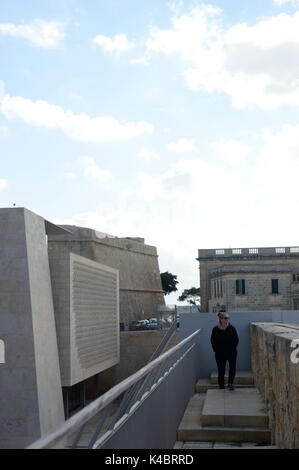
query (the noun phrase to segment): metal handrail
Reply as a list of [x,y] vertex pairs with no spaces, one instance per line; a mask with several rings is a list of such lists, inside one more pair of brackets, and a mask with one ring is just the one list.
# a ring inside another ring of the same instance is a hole
[[109,430],[103,435],[98,439],[94,441],[92,448],[95,449],[101,448],[118,430],[121,424],[124,424],[134,413],[143,403],[145,399],[149,396],[152,391],[159,386],[159,385],[166,377],[195,347],[195,342],[182,354],[179,359],[175,359],[173,364],[170,367],[169,363],[171,362],[169,358],[163,363],[159,366],[160,372],[155,378],[152,383],[150,389],[145,392],[142,397],[140,397],[126,414],[124,414],[115,426],[113,430]]
[[154,352],[149,361],[150,362],[160,355],[161,353],[162,352],[172,336],[177,329],[177,308],[175,305],[175,312],[174,319],[172,324],[163,338],[161,342],[158,346],[156,350]]
[[[127,390],[123,398],[118,411],[117,415],[115,416],[110,424],[109,428],[112,428],[122,414],[126,412],[126,410],[130,408],[134,402],[141,394],[148,381],[148,374],[144,379],[142,383],[136,382],[134,386]],[[167,331],[156,349],[148,361],[148,363],[152,362],[155,359],[163,352],[173,335],[177,328],[177,309],[175,305],[175,317],[171,326]]]
[[66,438],[80,428],[123,393],[140,380],[169,358],[175,354],[187,344],[193,340],[200,331],[200,328],[192,334],[151,362],[118,384],[70,418],[56,430],[44,437],[42,437],[27,447],[29,449],[52,448],[62,440]]

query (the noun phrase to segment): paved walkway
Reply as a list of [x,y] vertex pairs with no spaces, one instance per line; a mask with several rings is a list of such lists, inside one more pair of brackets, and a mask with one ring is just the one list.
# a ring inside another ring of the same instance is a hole
[[246,388],[244,389],[235,389],[234,391],[214,389],[216,390],[208,390],[206,396],[202,412],[201,420],[203,425],[212,426],[239,426],[246,427],[250,426],[257,427],[268,427],[268,417],[267,412],[260,394],[256,388]]
[[196,441],[192,442],[192,441],[183,442],[177,441],[174,449],[191,449],[189,450],[196,449],[237,449],[242,450],[242,449],[246,450],[251,449],[276,449],[279,447],[266,445],[264,446],[254,442],[250,443],[239,443],[217,442],[200,442]]
[[234,391],[219,389],[215,384],[215,373],[210,376],[210,384],[201,380],[196,389],[206,390],[206,393],[197,393],[190,399],[177,433],[177,440],[174,449],[274,449],[278,447],[270,445],[271,439],[267,412],[259,391],[254,387],[252,373],[240,373],[237,379],[238,384]]

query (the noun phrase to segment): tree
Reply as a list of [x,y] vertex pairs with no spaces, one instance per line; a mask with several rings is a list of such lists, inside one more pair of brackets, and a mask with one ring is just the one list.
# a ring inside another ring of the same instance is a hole
[[177,276],[172,274],[167,271],[165,272],[160,274],[161,278],[162,286],[163,292],[164,290],[164,295],[166,295],[170,294],[170,293],[178,290],[176,286],[178,284],[177,277]]
[[192,287],[189,289],[185,289],[178,299],[178,301],[185,301],[185,300],[192,305],[197,305],[195,306],[200,307],[200,288]]

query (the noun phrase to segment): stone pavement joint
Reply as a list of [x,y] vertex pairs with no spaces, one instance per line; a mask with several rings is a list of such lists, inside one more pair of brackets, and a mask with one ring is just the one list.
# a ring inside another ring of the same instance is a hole
[[211,382],[215,379],[215,373],[211,374],[210,383],[205,379],[201,379],[207,387],[207,393],[197,393],[190,399],[177,433],[177,441],[174,448],[193,449],[203,449],[207,448],[220,449],[260,449],[264,448],[273,449],[278,447],[270,445],[271,437],[267,412],[259,391],[254,386],[252,372],[239,372],[236,378],[237,386],[233,392],[227,389],[221,390]]
[[174,449],[187,449],[191,450],[202,449],[237,449],[241,450],[256,449],[278,449],[278,447],[273,445],[261,445],[258,443],[253,442],[251,443],[238,443],[216,442],[207,442],[191,441],[187,442],[181,441],[177,441],[175,444]]
[[205,401],[202,413],[202,424],[206,426],[230,426],[259,427],[268,426],[268,418],[263,401],[257,389],[251,388],[253,389],[236,389],[232,392],[226,389],[224,390],[208,390]]

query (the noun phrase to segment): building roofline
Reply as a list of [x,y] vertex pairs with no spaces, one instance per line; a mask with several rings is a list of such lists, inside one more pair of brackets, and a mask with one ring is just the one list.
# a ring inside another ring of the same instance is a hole
[[246,258],[251,259],[263,257],[299,257],[299,246],[291,246],[287,247],[286,246],[282,247],[260,247],[238,248],[225,248],[203,249],[198,249],[198,261],[210,259],[228,258],[235,259],[242,259]]

